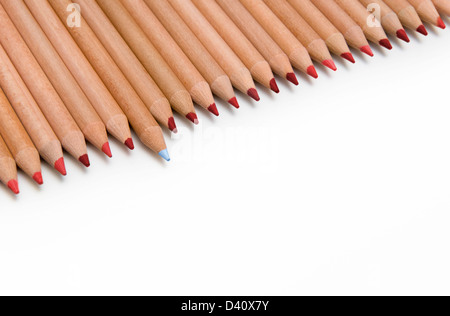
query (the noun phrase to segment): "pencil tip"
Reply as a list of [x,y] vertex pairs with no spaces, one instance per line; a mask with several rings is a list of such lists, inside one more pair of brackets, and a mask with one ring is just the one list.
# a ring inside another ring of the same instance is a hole
[[170,157],[167,149],[165,149],[161,151],[160,150],[159,154],[162,158],[169,162],[170,161]]
[[196,125],[200,124],[199,123],[199,121],[196,114],[192,112],[186,115],[186,118],[190,120],[190,121]]
[[381,40],[380,39],[379,44],[389,50],[392,50],[393,48],[389,40],[389,39],[386,38]]
[[64,159],[62,156],[61,158],[56,161],[54,165],[54,167],[61,175],[66,176],[67,174]]
[[296,73],[290,72],[292,73],[287,73],[286,78],[286,79],[292,83],[297,86],[298,84],[299,86],[299,83],[295,74]]
[[134,150],[135,148],[134,143],[132,139],[133,138],[128,138],[125,142],[124,144],[131,150]]
[[216,116],[219,116],[219,113],[217,107],[215,103],[211,104],[208,108],[208,110]]
[[350,53],[352,52],[349,52],[341,54],[341,57],[345,59],[354,64],[356,63],[356,62],[352,54]]
[[360,51],[370,56],[371,57],[375,56],[374,55],[372,50],[370,46],[368,45],[364,46],[363,45],[360,49]]
[[440,16],[437,21],[437,26],[441,28],[441,29],[445,29],[446,27],[446,26],[444,22]]
[[33,180],[40,185],[44,184],[43,183],[43,180],[42,173],[40,172],[36,172],[33,176]]
[[15,194],[18,195],[20,192],[18,184],[18,181],[16,180],[10,180],[7,185],[8,185],[9,189]]
[[424,25],[420,25],[416,30],[416,31],[425,36],[429,35],[428,34],[428,31],[427,31],[425,26]]
[[173,133],[177,133],[177,127],[175,122],[174,117],[170,117],[168,121],[168,124],[169,130],[173,132]]
[[334,71],[337,71],[337,68],[333,60],[331,59],[327,60],[325,60],[321,63],[325,66],[329,68]]
[[102,147],[102,149],[103,153],[104,153],[110,158],[112,158],[112,155],[110,147],[109,142],[106,142]]
[[247,93],[250,97],[257,101],[260,101],[260,97],[256,89],[254,88],[252,88],[248,90]]
[[403,29],[401,29],[396,32],[398,38],[408,43],[410,42],[410,40],[405,30]]
[[87,167],[90,167],[90,163],[89,158],[87,154],[85,154],[81,156],[80,155],[79,160],[80,162]]
[[270,86],[271,90],[278,94],[280,91],[276,81],[274,77],[270,82]]
[[316,70],[314,66],[312,65],[307,68],[307,74],[312,77],[316,79],[318,78],[318,75]]
[[236,97],[232,97],[234,98],[231,98],[228,102],[237,109],[241,108],[240,107],[239,103],[238,102]]

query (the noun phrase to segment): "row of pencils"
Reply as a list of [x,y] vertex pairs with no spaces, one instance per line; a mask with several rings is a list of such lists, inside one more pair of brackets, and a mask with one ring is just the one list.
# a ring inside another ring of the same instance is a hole
[[0,0],[0,180],[18,195],[17,166],[39,184],[43,184],[41,158],[62,174],[66,176],[63,149],[89,168],[90,163],[87,151],[86,140],[111,158],[108,133],[132,150],[134,146],[129,125],[143,143],[166,160],[170,160],[161,128],[177,133],[173,110],[195,124],[199,124],[194,103],[215,115],[219,114],[213,95],[239,108],[234,88],[259,102],[255,81],[279,94],[279,90],[274,74],[298,86],[293,67],[313,77],[319,77],[312,60],[336,71],[332,54],[355,63],[349,46],[373,57],[369,41],[389,49],[393,49],[386,33],[409,42],[405,27],[427,36],[425,22],[444,29],[446,27],[438,12],[450,15],[450,0],[72,0]]

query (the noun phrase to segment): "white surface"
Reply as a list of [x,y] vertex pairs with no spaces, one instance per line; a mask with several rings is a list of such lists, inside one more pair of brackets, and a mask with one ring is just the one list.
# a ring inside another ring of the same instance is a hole
[[258,105],[239,94],[241,109],[237,111],[220,103],[221,117],[216,120],[199,109],[202,126],[194,128],[179,117],[180,139],[167,139],[173,162],[166,164],[148,151],[135,139],[138,148],[132,153],[111,139],[114,158],[109,160],[90,147],[92,167],[86,171],[66,154],[69,176],[63,179],[44,165],[45,186],[38,188],[20,173],[21,196],[16,199],[4,188],[0,188],[0,294],[64,294],[254,295],[347,294],[450,294],[450,224],[450,133],[449,72],[450,31],[433,30],[430,26],[431,35],[427,38],[410,33],[412,44],[396,42],[392,53],[373,47],[377,55],[373,59],[354,53],[358,64],[352,65],[336,58],[339,70],[336,74],[317,65],[321,78],[315,81],[302,76],[299,89],[278,79],[282,93],[276,97],[260,87],[262,100]]

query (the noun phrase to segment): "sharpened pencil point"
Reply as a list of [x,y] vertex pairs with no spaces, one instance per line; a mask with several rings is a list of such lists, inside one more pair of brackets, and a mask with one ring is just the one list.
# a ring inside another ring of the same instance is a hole
[[383,39],[379,41],[379,44],[383,47],[384,47],[389,50],[392,50],[393,48],[389,40],[390,39],[385,38],[387,39]]
[[125,142],[124,144],[131,150],[134,150],[135,148],[134,143],[132,139],[133,138],[128,138]]
[[67,174],[64,159],[62,156],[61,158],[56,161],[54,165],[54,167],[61,175],[66,176]]
[[356,63],[356,62],[353,56],[350,52],[345,53],[341,54],[341,57],[345,59],[354,64]]
[[236,97],[234,97],[232,98],[227,102],[237,109],[241,108],[240,107],[239,103],[238,102]]
[[295,73],[291,72],[293,73],[287,73],[286,78],[286,79],[292,83],[297,86],[298,84],[299,86],[299,83],[295,74]]
[[337,71],[337,68],[333,60],[329,59],[330,60],[325,60],[321,63],[325,66],[329,68],[334,71]]
[[173,132],[173,133],[177,133],[177,127],[175,122],[174,117],[170,117],[172,118],[169,118],[168,123],[169,130]]
[[316,79],[318,78],[318,75],[316,70],[314,66],[312,65],[307,68],[307,74],[312,77]]
[[425,36],[428,36],[428,31],[427,31],[425,26],[424,25],[420,25],[416,30],[416,31]]
[[87,154],[82,155],[80,158],[79,156],[79,161],[84,165],[87,167],[90,167],[90,163],[89,158]]
[[257,101],[260,101],[260,97],[256,89],[254,88],[252,88],[248,90],[247,93],[250,97]]
[[363,45],[360,49],[360,51],[370,56],[371,57],[375,56],[374,55],[374,54],[370,46],[368,45],[364,46]]
[[192,112],[186,115],[187,120],[188,119],[193,123],[196,125],[200,124],[199,123],[199,121],[197,115],[194,113]]
[[444,22],[440,16],[437,21],[437,26],[442,29],[445,29],[446,27],[445,23]]
[[11,180],[8,182],[8,186],[11,191],[15,194],[18,195],[20,192],[17,180]]
[[410,40],[405,30],[403,29],[401,29],[397,31],[396,34],[398,38],[408,43],[410,42]]
[[270,82],[270,86],[271,90],[278,94],[280,91],[276,81],[274,77]]
[[160,152],[159,153],[160,156],[164,159],[169,162],[171,160],[168,152],[167,149],[165,149]]
[[43,180],[42,173],[40,172],[36,172],[33,176],[33,180],[40,185],[44,184],[43,183]]
[[211,104],[208,108],[208,110],[216,116],[219,116],[219,113],[217,107],[215,103]]
[[112,158],[112,155],[110,147],[109,142],[106,142],[102,147],[102,149],[103,153],[104,153],[110,158]]

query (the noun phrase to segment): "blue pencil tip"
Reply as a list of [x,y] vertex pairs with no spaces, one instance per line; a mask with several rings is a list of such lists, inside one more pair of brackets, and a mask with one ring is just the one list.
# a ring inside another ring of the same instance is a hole
[[170,161],[170,157],[168,152],[167,149],[165,149],[160,152],[159,153],[160,156],[167,161]]

